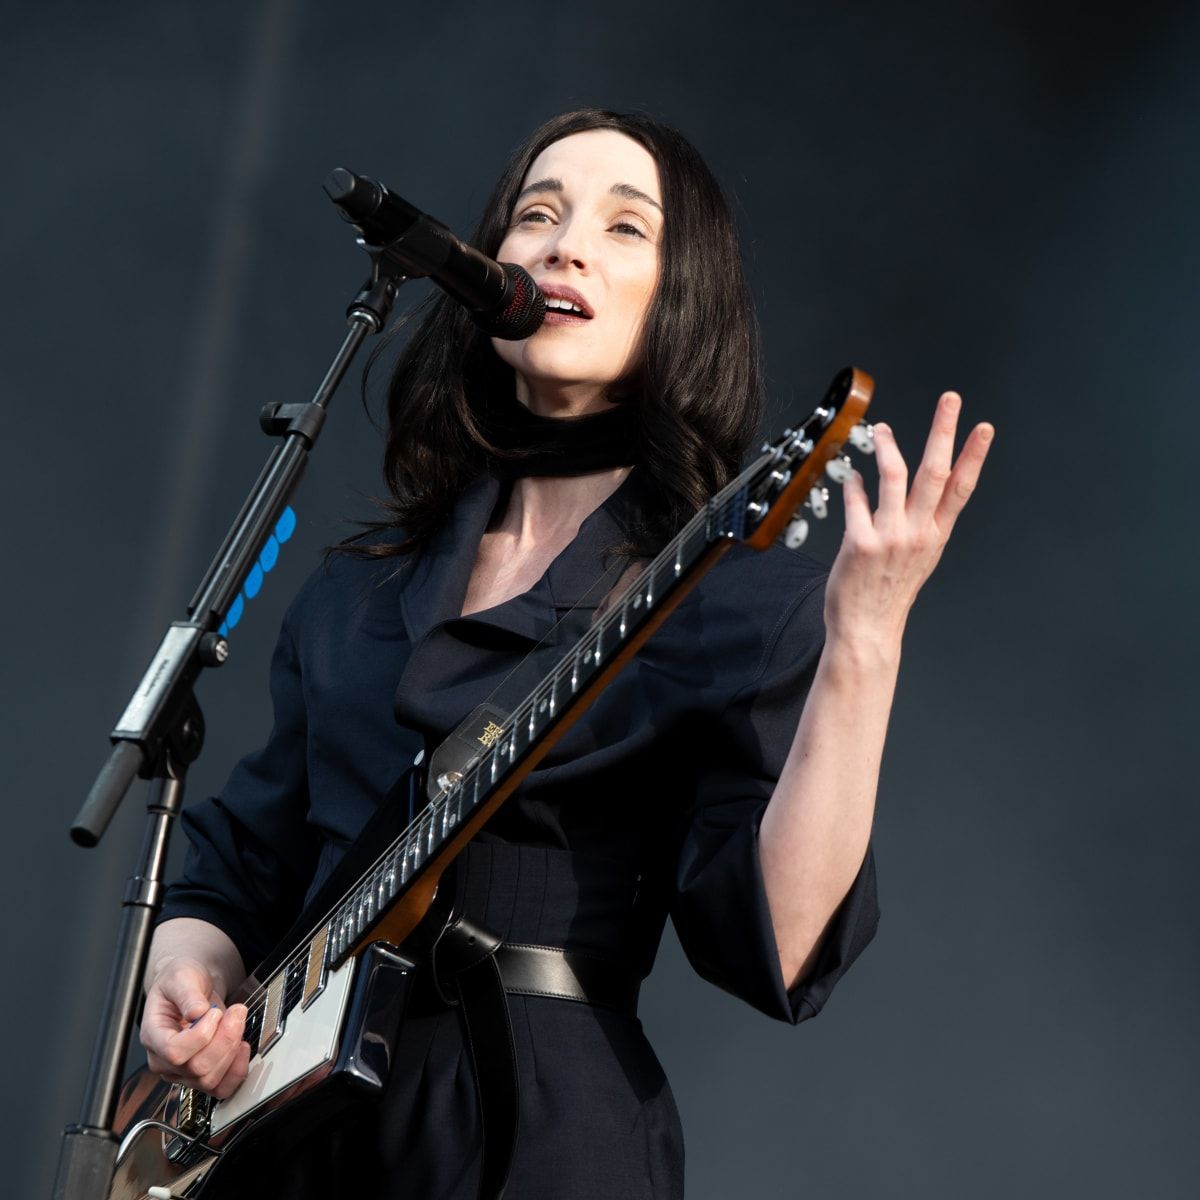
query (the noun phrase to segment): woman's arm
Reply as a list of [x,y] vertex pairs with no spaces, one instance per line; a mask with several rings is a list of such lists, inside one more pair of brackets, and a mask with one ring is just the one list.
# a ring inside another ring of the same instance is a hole
[[878,508],[873,514],[861,479],[856,473],[845,487],[845,536],[829,577],[825,606],[826,642],[787,761],[761,821],[759,843],[764,881],[785,982],[792,988],[815,962],[822,935],[862,865],[871,828],[881,760],[898,671],[904,626],[916,595],[937,564],[955,522],[975,487],[994,433],[990,424],[976,425],[955,462],[953,450],[961,399],[952,391],[941,396],[920,467],[908,492],[906,466],[888,426],[875,425],[880,485]]

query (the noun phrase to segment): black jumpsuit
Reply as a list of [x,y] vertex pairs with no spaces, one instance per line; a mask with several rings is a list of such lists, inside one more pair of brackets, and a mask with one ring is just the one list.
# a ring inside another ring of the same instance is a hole
[[[720,561],[467,849],[455,875],[460,906],[509,940],[590,951],[648,974],[668,914],[697,972],[772,1017],[795,1023],[818,1013],[838,979],[874,934],[878,917],[871,853],[833,920],[814,971],[789,993],[781,976],[757,854],[757,825],[785,760],[822,645],[824,569],[800,553],[736,547]],[[639,510],[636,469],[526,594],[468,618],[458,616],[481,535],[500,497],[501,484],[485,475],[467,490],[437,536],[416,559],[363,560],[339,555],[314,573],[287,613],[271,667],[275,725],[267,745],[238,764],[221,795],[189,808],[184,819],[190,845],[183,876],[170,889],[162,917],[196,916],[227,931],[249,968],[265,956],[418,750],[446,736],[549,633],[527,690],[584,631],[613,577],[605,574],[605,550],[623,541]],[[521,1200],[615,1200],[683,1195],[683,1139],[670,1089],[637,1019],[565,1000],[512,995],[510,1003],[521,1077],[520,1133],[508,1195]],[[410,1017],[404,1024],[376,1135],[387,1181],[379,1194],[434,1200],[474,1200],[479,1117],[457,1013],[447,1010]]]

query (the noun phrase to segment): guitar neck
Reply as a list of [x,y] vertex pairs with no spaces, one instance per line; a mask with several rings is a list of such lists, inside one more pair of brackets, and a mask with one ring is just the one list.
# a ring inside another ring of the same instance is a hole
[[435,795],[405,832],[395,840],[329,916],[329,957],[333,966],[358,949],[367,933],[373,933],[382,912],[431,869],[449,860],[544,757],[708,569],[742,535],[752,485],[769,467],[772,456],[764,454],[697,514],[637,576],[533,690],[492,733],[494,739],[464,770]]
[[263,1013],[264,1030],[296,1004],[307,1005],[321,991],[327,974],[376,939],[402,944],[426,915],[443,870],[568,730],[715,562],[736,542],[744,541],[761,550],[774,543],[792,513],[808,499],[814,484],[869,403],[871,380],[850,368],[835,380],[825,403],[795,430],[789,430],[707,503],[611,603],[573,647],[504,721],[489,730],[494,740],[461,770],[447,777],[414,821],[388,844],[352,887],[313,925],[291,954],[272,958],[268,982],[249,981],[251,1013]]

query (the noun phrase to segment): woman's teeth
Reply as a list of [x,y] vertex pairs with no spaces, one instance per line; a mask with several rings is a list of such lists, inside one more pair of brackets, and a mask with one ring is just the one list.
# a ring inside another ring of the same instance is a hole
[[547,310],[560,311],[582,316],[585,315],[580,307],[569,300],[551,297],[546,299],[546,306]]

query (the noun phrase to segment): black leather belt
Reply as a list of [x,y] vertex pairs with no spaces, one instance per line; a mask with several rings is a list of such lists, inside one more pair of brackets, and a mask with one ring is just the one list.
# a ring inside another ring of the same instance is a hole
[[636,1014],[641,979],[628,968],[588,953],[540,945],[503,943],[496,949],[495,956],[505,991],[511,994],[553,997],[610,1009],[631,1016]]

